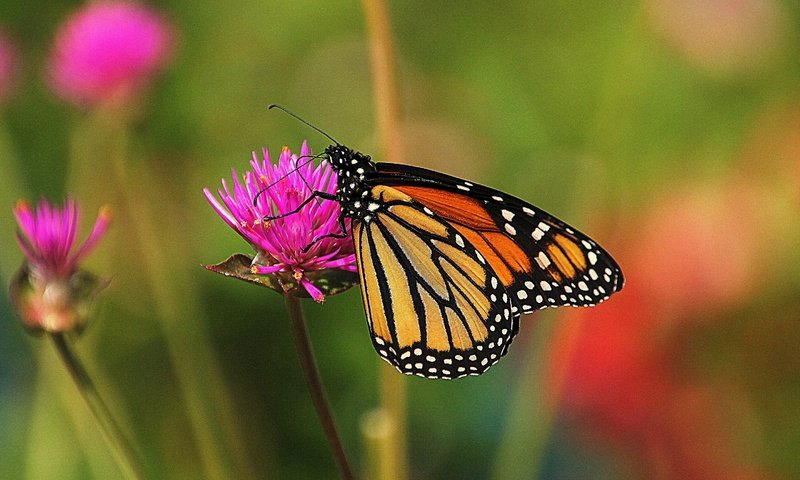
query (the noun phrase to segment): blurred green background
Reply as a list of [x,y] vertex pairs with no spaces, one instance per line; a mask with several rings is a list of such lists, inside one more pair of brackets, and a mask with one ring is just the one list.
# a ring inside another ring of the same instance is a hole
[[[544,312],[527,317],[507,358],[481,377],[448,382],[408,378],[408,450],[412,479],[489,478],[797,478],[800,474],[800,257],[796,248],[800,235],[800,3],[785,0],[649,0],[641,2],[433,2],[409,0],[390,4],[397,52],[408,162],[477,180],[528,200],[588,232],[617,256],[628,279],[627,290],[596,310]],[[159,3],[181,32],[176,57],[139,106],[134,125],[121,136],[100,117],[62,103],[47,88],[41,76],[55,28],[78,3],[53,1],[1,3],[0,26],[19,44],[22,69],[19,87],[0,112],[0,273],[4,286],[21,262],[11,209],[17,199],[76,197],[84,212],[84,236],[97,208],[109,203],[117,214],[112,230],[85,266],[114,280],[99,300],[97,316],[76,345],[101,391],[124,426],[154,479],[204,478],[216,469],[230,478],[331,479],[338,476],[301,376],[282,299],[275,293],[209,273],[201,267],[250,248],[216,216],[201,194],[204,187],[216,188],[232,167],[244,172],[252,151],[298,148],[305,138],[319,152],[327,140],[267,104],[280,102],[358,151],[376,152],[370,64],[363,14],[359,2],[274,1],[237,3],[175,0]],[[26,336],[5,296],[0,296],[0,479],[115,478],[120,475],[98,431],[46,339]],[[370,344],[358,291],[351,291],[318,305],[305,301],[311,337],[345,444],[358,469],[370,460],[360,424],[378,404],[378,358]],[[125,194],[110,179],[111,155],[125,155],[129,173]],[[132,234],[143,221],[153,227],[148,234]]]

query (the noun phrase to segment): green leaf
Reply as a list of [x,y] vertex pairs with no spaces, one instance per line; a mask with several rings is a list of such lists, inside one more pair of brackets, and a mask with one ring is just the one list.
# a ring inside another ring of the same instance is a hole
[[[271,289],[281,294],[307,298],[311,297],[290,272],[281,272],[265,275],[256,274],[252,272],[253,258],[244,254],[234,254],[222,262],[214,265],[203,265],[206,269],[226,276],[235,278]],[[358,284],[358,273],[338,269],[326,269],[316,271],[304,272],[305,277],[327,296],[335,295],[343,292]]]

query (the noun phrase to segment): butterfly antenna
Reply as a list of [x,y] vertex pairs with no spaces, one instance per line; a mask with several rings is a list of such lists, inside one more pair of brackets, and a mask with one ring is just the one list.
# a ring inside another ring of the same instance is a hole
[[[260,190],[253,199],[253,204],[255,207],[260,196],[272,187],[300,169],[300,168],[317,159],[326,156],[323,152],[321,154],[311,155],[304,155],[297,158],[298,162],[295,165],[293,169],[278,178],[271,183]],[[313,193],[313,190],[301,173],[301,179]],[[300,163],[299,160],[303,159],[305,158],[309,159],[307,161]]]
[[[312,194],[314,194],[314,190],[305,178],[300,170],[300,168],[304,166],[313,161],[313,157],[312,159],[300,165],[296,163],[293,170],[297,172],[300,177],[302,181]],[[318,205],[322,204],[321,200],[317,196],[316,200]]]
[[279,109],[303,123],[320,133],[329,139],[337,145],[342,145],[327,133],[299,116],[290,111],[284,107],[278,104],[269,104],[268,109],[278,108]]

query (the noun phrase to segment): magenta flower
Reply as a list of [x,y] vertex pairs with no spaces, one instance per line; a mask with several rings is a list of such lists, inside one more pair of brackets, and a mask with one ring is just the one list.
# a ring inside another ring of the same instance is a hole
[[[338,202],[325,200],[309,202],[297,212],[285,217],[265,222],[262,218],[292,212],[315,191],[335,193],[338,178],[327,163],[314,167],[310,150],[304,141],[299,156],[292,154],[288,147],[283,147],[277,165],[272,164],[267,150],[263,150],[263,159],[260,163],[254,152],[251,162],[252,171],[246,171],[241,182],[233,170],[233,189],[223,180],[218,199],[208,189],[204,189],[205,196],[216,212],[249,243],[256,249],[257,255],[246,266],[252,276],[269,276],[259,279],[231,272],[230,263],[224,268],[219,265],[207,268],[253,282],[273,286],[269,278],[276,279],[282,292],[291,292],[300,284],[306,293],[320,303],[326,294],[335,294],[355,284],[357,277],[353,241],[351,237],[318,239],[326,235],[340,233],[341,229],[338,221],[340,210]],[[346,225],[349,232],[349,221]]]
[[18,56],[16,48],[13,42],[0,30],[0,103],[6,100],[11,94],[17,82]]
[[149,7],[126,1],[102,1],[89,3],[68,17],[57,32],[48,68],[48,80],[55,93],[66,101],[79,105],[90,106],[107,103],[123,103],[138,95],[170,59],[175,41],[173,27],[163,15]]
[[79,262],[94,249],[104,234],[110,222],[110,210],[106,208],[101,209],[93,228],[85,241],[81,245],[75,242],[79,218],[79,209],[75,202],[68,198],[63,210],[53,206],[43,198],[34,211],[25,201],[19,201],[13,210],[20,229],[15,237],[26,258],[26,262],[18,272],[11,286],[11,296],[27,327],[34,331],[61,332],[68,331],[81,326],[87,314],[90,301],[104,284],[95,277],[78,269]]

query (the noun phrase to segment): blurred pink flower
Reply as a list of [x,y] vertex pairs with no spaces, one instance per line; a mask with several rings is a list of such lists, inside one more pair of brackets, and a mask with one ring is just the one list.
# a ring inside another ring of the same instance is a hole
[[672,48],[699,68],[712,73],[729,73],[748,74],[757,67],[769,64],[781,48],[788,17],[776,0],[647,0],[649,14],[653,27]]
[[292,212],[315,191],[335,193],[338,177],[326,162],[315,168],[313,162],[307,160],[312,154],[304,141],[299,157],[284,146],[277,164],[272,164],[267,150],[263,150],[263,159],[260,163],[254,152],[251,162],[252,171],[246,171],[241,182],[233,170],[233,189],[224,180],[218,194],[221,202],[208,189],[204,189],[205,196],[216,212],[258,252],[251,267],[254,274],[286,277],[282,284],[298,283],[318,302],[324,299],[323,291],[309,277],[310,273],[331,269],[337,269],[352,272],[356,271],[353,241],[351,237],[315,239],[340,232],[338,203],[326,200],[311,201],[294,214],[265,222],[262,218]]
[[740,395],[723,392],[713,380],[692,374],[687,350],[703,321],[726,318],[718,314],[752,299],[766,275],[765,255],[779,255],[771,217],[765,216],[763,193],[750,178],[735,177],[726,183],[676,187],[660,197],[641,219],[620,235],[626,248],[615,248],[620,264],[626,266],[627,288],[612,300],[589,310],[565,311],[564,325],[580,325],[579,329],[565,326],[554,341],[550,380],[552,389],[561,399],[566,414],[591,431],[600,432],[635,455],[644,478],[681,479],[728,478],[767,478],[748,458],[739,456],[736,434],[744,421],[731,412],[747,410],[748,400]]
[[43,198],[34,211],[25,201],[19,201],[13,210],[19,227],[16,237],[18,243],[26,258],[25,262],[12,283],[11,296],[26,326],[33,331],[62,332],[80,327],[86,315],[89,303],[97,291],[104,286],[102,282],[88,273],[79,271],[79,264],[96,246],[107,230],[111,217],[109,208],[101,209],[93,228],[85,241],[81,244],[75,243],[79,219],[79,208],[75,202],[68,198],[63,209],[53,206]]
[[[721,393],[718,386],[692,377],[685,364],[687,329],[669,329],[670,320],[651,303],[643,300],[643,292],[635,287],[637,279],[626,269],[628,284],[618,297],[591,310],[568,311],[564,323],[581,322],[579,336],[557,335],[553,351],[552,372],[559,372],[563,378],[550,377],[552,388],[560,386],[564,413],[588,432],[603,434],[604,447],[610,442],[624,448],[639,469],[641,478],[700,480],[708,478],[770,478],[747,456],[740,456],[737,434],[741,434],[743,419],[737,416],[738,411],[747,409],[746,400],[730,392]],[[758,447],[746,444],[752,455]]]
[[83,106],[92,106],[104,103],[124,103],[139,94],[152,80],[155,74],[165,67],[171,56],[175,41],[173,27],[164,15],[150,7],[127,1],[101,1],[89,3],[68,17],[57,32],[49,64],[48,75],[49,84],[56,94],[66,101]]
[[757,187],[743,179],[735,179],[725,184],[714,185],[710,183],[676,187],[657,202],[643,220],[630,251],[629,267],[639,275],[643,292],[660,309],[680,314],[706,312],[730,306],[746,298],[749,292],[760,286],[764,247],[775,246],[767,224],[770,218],[764,214],[766,206]]
[[18,55],[17,50],[14,44],[8,36],[4,32],[0,31],[0,103],[6,100],[12,93],[16,84],[18,72]]

